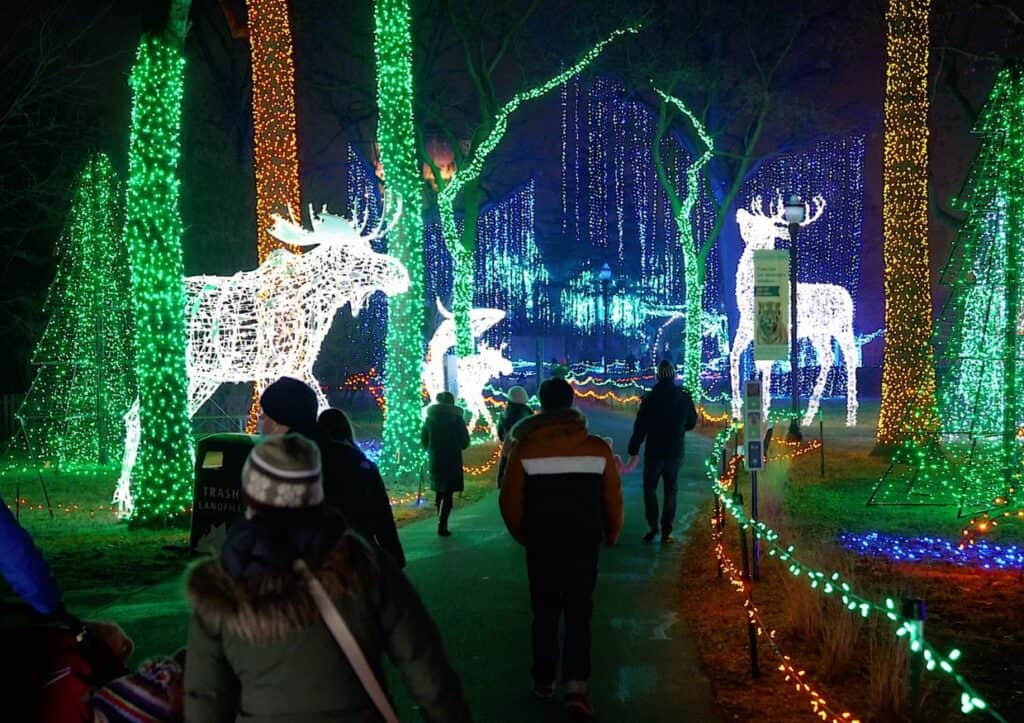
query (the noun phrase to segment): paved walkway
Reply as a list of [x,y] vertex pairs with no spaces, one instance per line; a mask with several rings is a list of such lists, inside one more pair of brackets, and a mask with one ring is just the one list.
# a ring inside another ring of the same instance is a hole
[[[523,549],[508,536],[498,511],[496,490],[474,505],[453,512],[450,539],[439,538],[432,518],[403,527],[400,532],[409,561],[407,572],[439,625],[448,653],[461,676],[477,720],[485,723],[565,720],[558,701],[535,701],[530,690],[529,598]],[[678,574],[679,546],[644,545],[640,540],[645,530],[639,469],[625,480],[625,526],[619,546],[602,549],[594,615],[592,698],[600,720],[642,723],[716,720],[709,685],[699,670],[694,644],[677,613],[688,595],[699,594],[700,580],[683,587]],[[184,643],[187,620],[179,581],[168,581],[101,610],[103,615],[122,622],[144,652],[170,651]],[[678,534],[688,527],[701,500],[709,494],[700,471],[709,443],[695,434],[687,438],[688,456],[680,485]],[[624,416],[588,411],[594,432],[615,438],[618,451],[625,448],[630,420]],[[391,681],[402,720],[418,719],[400,681]]]

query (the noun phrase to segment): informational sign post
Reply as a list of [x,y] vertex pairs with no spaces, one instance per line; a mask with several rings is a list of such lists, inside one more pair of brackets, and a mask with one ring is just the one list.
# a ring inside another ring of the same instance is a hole
[[768,361],[785,360],[789,359],[790,337],[789,321],[790,317],[789,253],[784,250],[754,250],[754,361]]
[[745,455],[745,465],[748,471],[758,471],[764,469],[764,457],[763,442],[765,430],[765,423],[762,412],[762,391],[761,382],[751,380],[746,382],[745,390],[744,423]]

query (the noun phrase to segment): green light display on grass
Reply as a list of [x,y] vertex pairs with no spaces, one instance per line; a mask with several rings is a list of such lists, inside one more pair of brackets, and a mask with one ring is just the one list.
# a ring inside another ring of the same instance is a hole
[[683,350],[683,383],[692,393],[696,402],[700,402],[702,394],[700,379],[702,364],[703,305],[707,258],[713,244],[699,248],[694,236],[691,216],[699,196],[700,173],[713,156],[713,141],[700,121],[681,100],[656,88],[655,92],[667,103],[673,106],[689,120],[704,147],[704,151],[686,167],[686,196],[681,198],[665,172],[664,164],[660,162],[660,134],[656,134],[654,152],[659,180],[668,194],[672,206],[673,216],[680,234],[680,247],[682,251],[685,288],[686,323]]
[[473,295],[473,249],[463,249],[456,225],[454,203],[461,190],[480,176],[487,158],[497,146],[506,132],[509,116],[524,102],[543,96],[583,70],[598,57],[604,48],[620,36],[639,32],[641,25],[636,25],[616,30],[593,46],[578,61],[544,83],[518,93],[500,108],[490,123],[490,132],[473,151],[468,163],[457,171],[438,194],[438,205],[444,239],[452,255],[454,280],[453,303],[456,331],[456,353],[461,358],[473,353],[474,347],[469,318]]
[[18,415],[23,420],[34,458],[53,460],[64,470],[93,470],[98,465],[117,465],[120,461],[124,439],[123,416],[135,397],[130,299],[130,273],[123,236],[123,213],[118,179],[106,154],[96,154],[89,160],[75,182],[71,208],[58,249],[59,259],[56,274],[49,290],[46,305],[50,319],[32,357],[37,373]]
[[[966,714],[980,711],[1003,723],[1007,720],[991,707],[973,686],[956,670],[955,665],[961,658],[960,649],[952,648],[946,656],[942,654],[920,634],[915,621],[903,616],[892,597],[879,602],[859,593],[837,572],[818,569],[800,560],[797,556],[796,547],[781,540],[779,533],[762,521],[753,519],[747,515],[739,497],[734,497],[735,479],[719,478],[718,465],[730,441],[737,432],[739,425],[733,424],[717,435],[710,454],[705,461],[705,471],[715,493],[724,508],[743,529],[749,530],[760,539],[762,548],[781,563],[793,577],[805,580],[810,588],[839,599],[848,612],[866,619],[874,618],[886,621],[895,627],[894,634],[907,642],[911,655],[921,655],[925,670],[931,672],[940,671],[959,687],[961,711]],[[782,415],[774,415],[777,422]]]
[[385,371],[386,404],[383,437],[383,450],[380,461],[384,478],[392,482],[418,472],[423,454],[419,444],[422,402],[420,380],[423,357],[423,330],[425,321],[422,204],[422,183],[414,130],[411,20],[408,0],[378,0],[375,4],[375,46],[378,88],[378,141],[386,188],[404,204],[399,223],[388,232],[388,253],[401,261],[409,272],[410,284],[406,294],[389,297]]
[[191,505],[192,446],[187,404],[187,380],[185,352],[183,265],[181,243],[182,225],[178,209],[180,182],[178,178],[184,62],[181,48],[163,37],[144,35],[130,79],[133,93],[125,233],[131,258],[136,331],[136,364],[140,402],[141,440],[132,478],[135,512],[133,520],[143,523],[165,522],[182,515]]

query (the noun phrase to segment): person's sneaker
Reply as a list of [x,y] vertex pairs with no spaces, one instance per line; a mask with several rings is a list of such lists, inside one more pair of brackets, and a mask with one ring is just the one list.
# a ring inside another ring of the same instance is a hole
[[555,682],[544,684],[534,683],[533,690],[534,695],[539,699],[550,699],[554,697],[555,689]]
[[658,529],[650,529],[643,537],[644,543],[651,543],[658,534]]
[[670,534],[666,534],[661,537],[661,544],[674,544],[676,541],[674,537]]
[[452,535],[451,531],[446,528],[439,528],[438,531],[438,535],[443,537],[447,537]]
[[565,696],[564,703],[566,711],[573,717],[594,718],[594,710],[589,699],[588,693],[584,690],[582,691],[567,692]]

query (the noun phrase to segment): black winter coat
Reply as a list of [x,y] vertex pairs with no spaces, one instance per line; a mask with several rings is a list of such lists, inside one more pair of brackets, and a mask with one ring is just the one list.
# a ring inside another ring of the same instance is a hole
[[503,442],[511,429],[521,420],[532,415],[533,411],[528,405],[512,402],[507,405],[506,410],[498,426],[497,432],[499,440]]
[[671,379],[658,381],[652,389],[644,396],[635,420],[633,433],[629,442],[628,451],[631,456],[638,454],[641,446],[646,438],[645,458],[678,459],[683,457],[685,432],[694,428],[697,421],[697,413],[691,396],[688,390],[676,386]]
[[338,481],[325,482],[325,502],[340,511],[351,529],[389,553],[400,567],[405,567],[406,561],[397,531],[388,494],[377,466],[356,446],[347,442],[333,442],[330,451],[340,472]]
[[452,404],[432,404],[427,411],[427,416],[421,431],[421,444],[428,452],[432,488],[439,493],[462,491],[464,486],[462,450],[469,446],[470,439],[462,408]]

